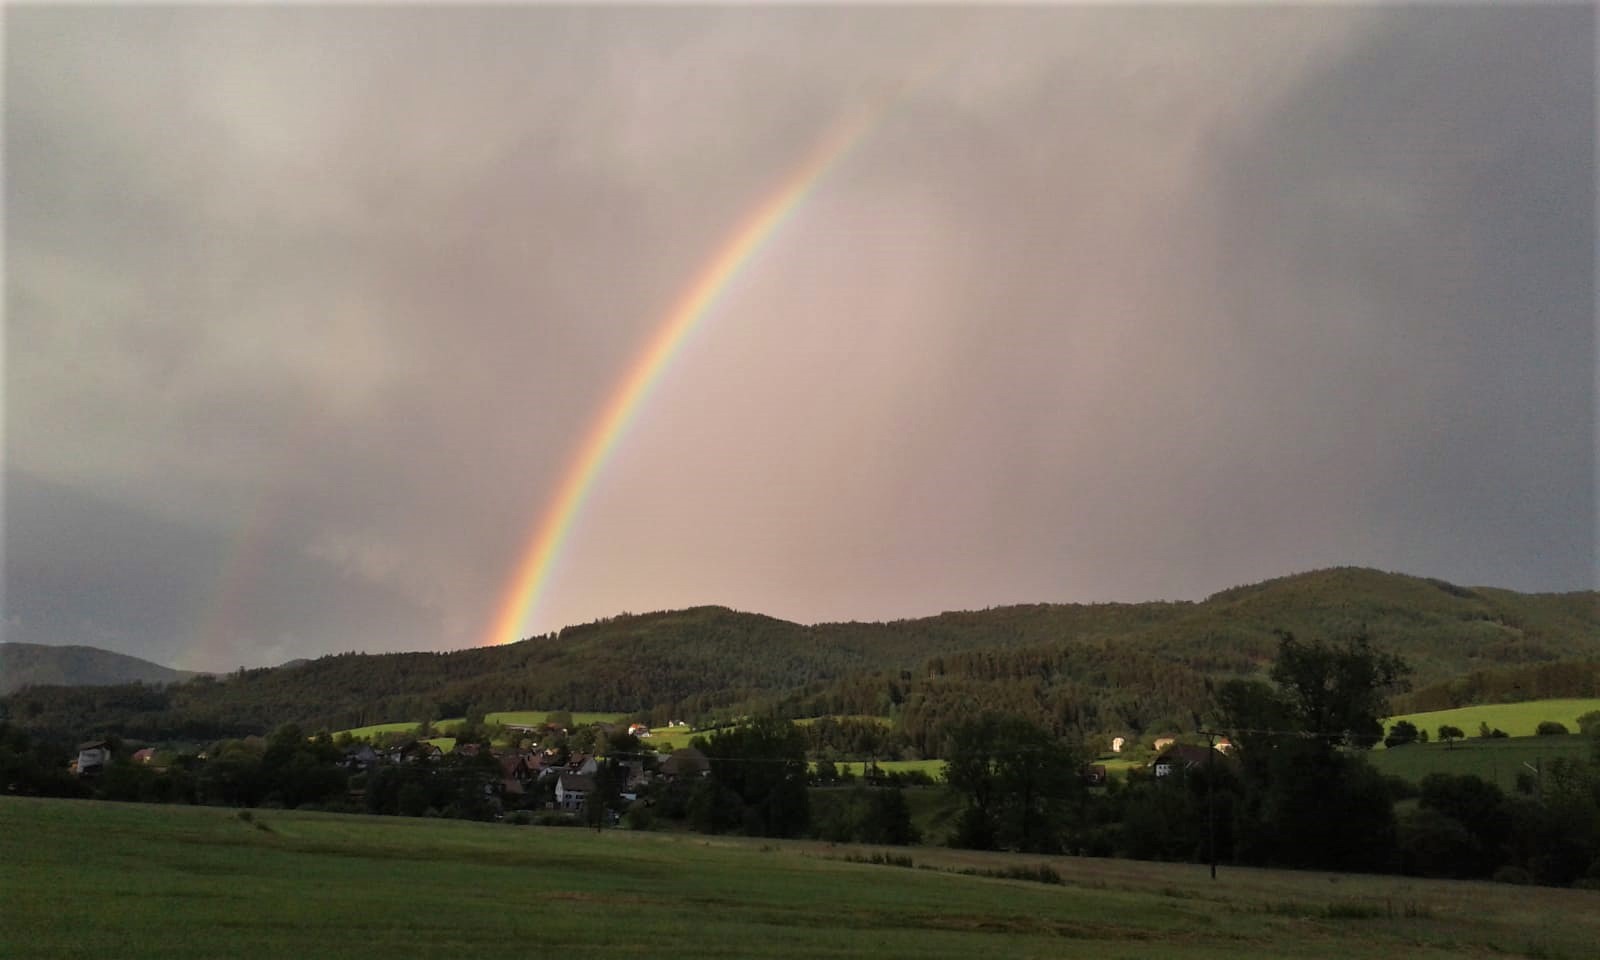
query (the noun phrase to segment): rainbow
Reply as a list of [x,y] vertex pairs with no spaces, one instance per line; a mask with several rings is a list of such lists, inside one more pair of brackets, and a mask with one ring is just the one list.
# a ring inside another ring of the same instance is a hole
[[487,646],[515,642],[543,596],[553,568],[597,478],[641,406],[689,336],[708,315],[734,279],[832,169],[862,141],[900,94],[882,100],[832,129],[768,196],[740,221],[688,285],[610,395],[568,465],[554,497],[548,503],[504,593],[486,637]]

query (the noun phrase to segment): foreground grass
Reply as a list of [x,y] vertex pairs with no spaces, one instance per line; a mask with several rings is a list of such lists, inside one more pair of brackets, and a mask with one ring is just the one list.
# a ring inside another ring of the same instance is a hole
[[0,957],[449,957],[497,955],[533,944],[581,945],[584,954],[608,957],[907,957],[970,960],[971,956],[1132,958],[1363,957],[1589,957],[1600,938],[1600,896],[1591,892],[1225,868],[1215,882],[1198,866],[1053,859],[1062,886],[958,874],[1039,866],[1041,858],[913,848],[918,870],[841,860],[871,851],[804,842],[775,842],[255,810],[248,821],[232,810],[0,798]]

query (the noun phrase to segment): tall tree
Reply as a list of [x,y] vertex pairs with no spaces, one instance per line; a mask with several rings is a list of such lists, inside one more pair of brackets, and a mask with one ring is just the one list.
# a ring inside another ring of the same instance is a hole
[[965,796],[967,803],[955,841],[960,845],[983,849],[1006,849],[1036,852],[1059,851],[1075,803],[1085,790],[1079,771],[1082,763],[1078,751],[1043,729],[1020,717],[990,715],[953,729],[944,775],[951,789]]
[[711,764],[710,777],[714,787],[738,797],[744,806],[745,833],[764,836],[794,836],[808,828],[810,817],[809,797],[806,790],[808,771],[804,733],[790,721],[766,715],[743,725],[716,732],[703,747]]

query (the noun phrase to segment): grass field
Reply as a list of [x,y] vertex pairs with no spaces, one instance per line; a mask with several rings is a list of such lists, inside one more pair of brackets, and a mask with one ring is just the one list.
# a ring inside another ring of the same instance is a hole
[[416,722],[401,721],[375,724],[336,732],[335,736],[347,733],[359,740],[369,740],[382,734],[413,731],[417,726]]
[[1394,716],[1385,721],[1385,729],[1401,720],[1409,721],[1435,738],[1439,725],[1448,724],[1459,728],[1469,737],[1476,736],[1481,723],[1503,730],[1511,737],[1533,736],[1539,722],[1551,720],[1565,724],[1571,732],[1578,733],[1576,718],[1584,713],[1600,710],[1600,698],[1581,699],[1554,699],[1502,704],[1493,704]]
[[[552,711],[534,710],[502,711],[485,714],[485,721],[491,724],[542,724]],[[409,732],[418,726],[419,721],[398,721],[369,725],[335,733],[335,735],[348,733],[357,739],[370,739],[383,733],[400,732]],[[613,723],[625,718],[626,714],[598,712],[573,712],[572,716],[574,724],[581,727],[596,723]],[[464,716],[438,720],[432,725],[438,733],[447,734],[465,722]]]
[[[892,718],[876,715],[832,715],[828,718],[837,721],[860,721],[873,723],[882,726],[892,726]],[[800,726],[807,726],[814,723],[822,717],[797,718],[794,723]]]
[[[922,772],[935,781],[942,781],[945,760],[940,759],[927,759],[923,760],[904,760],[898,761],[886,760],[878,761],[877,766],[886,773]],[[858,776],[864,776],[867,764],[863,762],[840,762],[835,765],[841,774],[848,772]]]
[[[552,711],[544,710],[523,710],[519,711],[499,711],[486,714],[485,719],[488,724],[503,724],[532,725],[543,724]],[[615,723],[626,719],[627,714],[614,712],[571,712],[574,726],[581,727],[599,723]]]
[[10,958],[450,958],[523,952],[531,945],[580,944],[587,955],[609,957],[854,957],[970,960],[975,954],[1013,958],[1361,958],[1590,957],[1600,937],[1600,893],[1411,879],[1223,868],[1214,882],[1201,866],[1061,858],[1051,861],[1063,885],[957,874],[1039,865],[1042,858],[911,848],[918,870],[845,861],[874,851],[812,842],[768,841],[258,810],[247,820],[233,810],[0,798],[1,955]]
[[1593,750],[1593,740],[1578,735],[1483,739],[1474,737],[1447,745],[1442,743],[1416,744],[1393,749],[1370,751],[1368,758],[1374,767],[1383,773],[1398,775],[1416,783],[1429,773],[1473,774],[1497,784],[1508,793],[1514,790],[1518,771],[1527,770],[1524,764],[1537,765],[1541,760],[1546,767],[1555,759],[1565,757],[1581,760],[1588,758]]

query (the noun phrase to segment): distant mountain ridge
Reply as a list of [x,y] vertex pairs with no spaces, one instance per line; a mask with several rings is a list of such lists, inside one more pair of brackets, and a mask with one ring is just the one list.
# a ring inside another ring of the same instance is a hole
[[85,645],[53,645],[0,641],[0,696],[29,685],[104,686],[132,683],[176,683],[197,676],[196,672],[173,669],[140,658]]
[[716,606],[614,617],[506,645],[442,653],[336,654],[297,665],[202,678],[166,688],[35,688],[14,693],[1,706],[31,726],[67,734],[120,731],[126,735],[207,737],[262,732],[291,721],[310,729],[344,729],[376,722],[448,717],[507,709],[601,710],[634,713],[656,721],[711,719],[764,709],[798,717],[830,713],[893,716],[924,751],[938,749],[944,727],[974,709],[995,709],[1038,717],[1058,730],[1102,731],[1182,726],[1209,704],[1208,684],[1223,678],[1261,675],[1276,654],[1278,629],[1332,640],[1363,632],[1378,646],[1410,661],[1418,687],[1450,681],[1475,671],[1600,660],[1600,592],[1526,594],[1360,568],[1332,568],[1225,590],[1198,602],[1017,605],[890,622],[802,624]]

